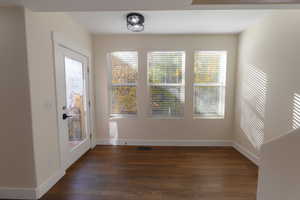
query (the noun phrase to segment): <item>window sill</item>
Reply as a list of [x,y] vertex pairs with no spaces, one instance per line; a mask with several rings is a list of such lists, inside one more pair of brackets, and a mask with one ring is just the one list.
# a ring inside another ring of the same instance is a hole
[[149,119],[158,120],[182,120],[185,118],[183,117],[170,117],[156,116],[150,116]]
[[193,119],[224,119],[224,116],[222,115],[195,115],[194,114]]
[[110,115],[109,118],[109,120],[120,119],[136,119],[139,117],[136,115]]

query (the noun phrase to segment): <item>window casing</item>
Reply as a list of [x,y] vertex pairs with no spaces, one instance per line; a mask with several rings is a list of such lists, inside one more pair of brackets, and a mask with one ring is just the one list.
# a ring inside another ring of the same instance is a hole
[[193,91],[193,103],[194,107],[193,110],[194,117],[213,118],[224,118],[225,102],[225,93],[226,75],[227,55],[227,51],[196,51],[194,54],[194,68]]
[[159,51],[155,52],[148,52],[148,85],[150,101],[150,116],[157,118],[182,118],[184,114],[185,84],[185,51]]
[[138,65],[138,53],[135,51],[119,51],[110,53],[109,57],[110,63],[110,86],[109,90],[110,94],[109,96],[110,106],[110,117],[128,117],[137,115],[137,87]]

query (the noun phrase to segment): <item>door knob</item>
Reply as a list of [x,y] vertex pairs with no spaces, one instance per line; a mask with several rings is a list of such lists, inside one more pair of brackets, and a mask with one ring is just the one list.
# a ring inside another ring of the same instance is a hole
[[70,115],[65,114],[67,113],[63,113],[62,118],[64,120],[73,116]]

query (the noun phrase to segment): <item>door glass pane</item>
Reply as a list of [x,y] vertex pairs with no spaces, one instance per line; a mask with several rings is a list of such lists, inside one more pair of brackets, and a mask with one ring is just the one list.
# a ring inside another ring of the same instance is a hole
[[72,148],[79,144],[83,140],[86,138],[85,123],[85,114],[84,81],[84,77],[83,64],[80,62],[65,56],[65,69],[66,91],[66,104],[65,113],[69,116],[68,121],[69,144]]

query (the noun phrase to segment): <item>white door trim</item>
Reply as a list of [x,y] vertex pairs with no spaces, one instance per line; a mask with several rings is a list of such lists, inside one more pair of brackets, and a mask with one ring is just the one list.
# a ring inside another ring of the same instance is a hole
[[[87,77],[88,90],[87,93],[87,107],[89,115],[87,116],[87,120],[89,124],[89,130],[88,137],[91,133],[90,144],[90,148],[94,147],[95,145],[94,138],[94,107],[93,109],[94,102],[94,98],[92,86],[93,86],[92,78],[91,74],[92,74],[91,68],[92,70],[91,63],[91,52],[88,50],[79,47],[62,34],[61,34],[57,32],[52,32],[53,47],[54,63],[54,67],[59,64],[58,55],[58,48],[61,47],[65,48],[86,57],[87,61],[87,72],[88,70]],[[60,155],[60,165],[62,170],[66,170],[64,168],[62,157],[61,155],[62,151],[60,138],[58,134],[59,151]],[[57,124],[57,132],[59,135],[59,121]],[[56,109],[58,104],[57,99],[57,95],[56,98]],[[56,113],[58,117],[58,110],[56,110]],[[55,73],[53,77],[56,77]],[[56,90],[55,95],[57,92]],[[56,79],[55,82],[56,84]]]

